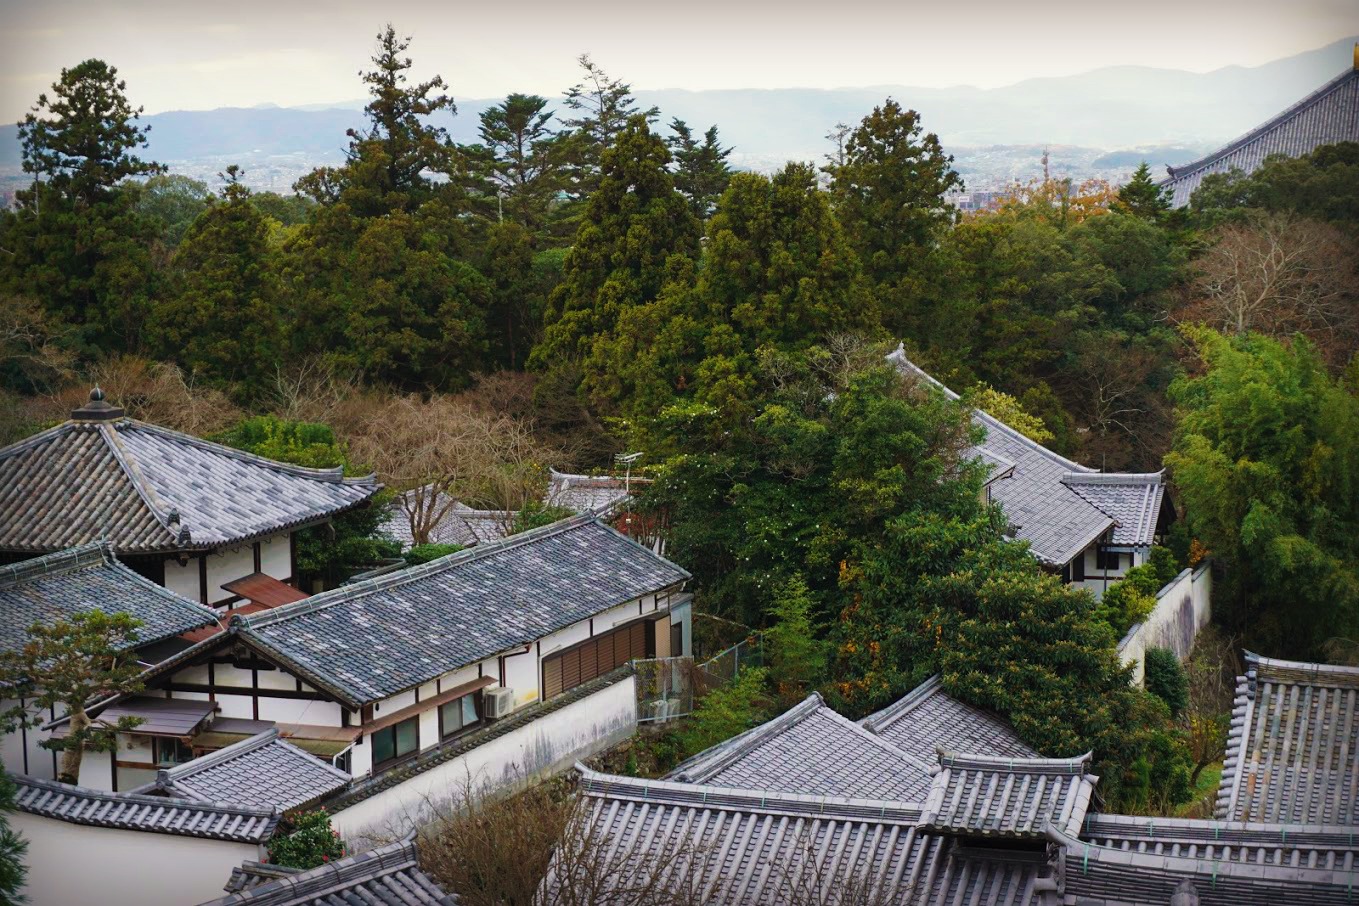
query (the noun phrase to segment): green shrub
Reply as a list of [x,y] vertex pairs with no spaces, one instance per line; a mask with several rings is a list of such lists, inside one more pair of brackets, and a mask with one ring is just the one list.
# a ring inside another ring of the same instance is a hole
[[313,868],[346,856],[345,848],[338,832],[331,827],[330,817],[325,810],[320,809],[285,819],[286,828],[283,834],[272,839],[268,845],[268,861],[279,866],[298,868],[304,870]]
[[404,558],[409,565],[418,565],[456,553],[464,549],[461,545],[453,544],[429,543],[413,546],[404,554]]
[[1144,657],[1145,688],[1166,703],[1172,715],[1177,717],[1182,714],[1188,703],[1188,675],[1175,653],[1169,649],[1159,648],[1151,648],[1146,650]]
[[693,714],[679,734],[684,757],[689,757],[757,725],[767,718],[768,696],[766,690],[768,672],[763,668],[750,668],[742,672],[735,681],[711,691],[698,703]]
[[511,534],[515,534],[550,524],[575,515],[574,511],[564,507],[544,504],[538,501],[529,501],[515,516],[511,530]]

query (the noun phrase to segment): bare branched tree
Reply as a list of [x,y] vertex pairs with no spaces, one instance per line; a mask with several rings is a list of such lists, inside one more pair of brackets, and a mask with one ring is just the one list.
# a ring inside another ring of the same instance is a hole
[[554,452],[538,444],[528,423],[504,414],[476,409],[450,397],[436,395],[426,399],[414,395],[389,399],[369,412],[366,422],[350,440],[354,457],[374,467],[385,484],[401,493],[400,504],[416,544],[429,543],[432,532],[460,502],[493,510],[517,511],[541,496]]
[[1200,301],[1191,308],[1191,315],[1207,320],[1210,325],[1232,335],[1254,330],[1280,337],[1302,331],[1325,349],[1337,335],[1352,336],[1356,327],[1355,244],[1332,226],[1286,214],[1269,214],[1247,223],[1226,225],[1217,232],[1215,244],[1200,258],[1195,288]]
[[194,377],[172,364],[152,361],[131,356],[123,356],[95,364],[88,372],[84,386],[72,387],[61,399],[68,411],[83,402],[91,384],[97,384],[103,389],[110,401],[125,408],[129,416],[196,436],[207,436],[226,429],[245,416],[220,390],[199,385]]
[[1225,637],[1221,631],[1209,625],[1199,634],[1187,665],[1188,685],[1188,703],[1181,718],[1187,731],[1191,753],[1195,764],[1191,780],[1196,783],[1204,768],[1222,758],[1225,750],[1233,701],[1237,668],[1235,656],[1238,640]]

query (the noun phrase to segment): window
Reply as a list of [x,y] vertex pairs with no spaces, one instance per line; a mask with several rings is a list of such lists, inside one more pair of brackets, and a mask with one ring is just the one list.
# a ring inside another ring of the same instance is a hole
[[374,770],[417,752],[419,747],[418,717],[413,717],[397,724],[370,733],[372,745],[372,761]]
[[194,756],[191,747],[178,738],[172,737],[152,737],[153,760],[156,765],[162,767],[178,765],[192,760]]
[[1096,569],[1103,571],[1119,571],[1122,567],[1122,552],[1111,551],[1102,546],[1096,547]]
[[654,622],[650,620],[637,620],[599,635],[572,647],[543,659],[542,698],[546,699],[562,693],[609,672],[631,660],[654,655]]
[[347,748],[342,752],[331,759],[331,765],[347,774],[352,774],[352,746]]
[[442,739],[456,735],[477,724],[479,718],[475,693],[470,693],[439,706],[440,733]]

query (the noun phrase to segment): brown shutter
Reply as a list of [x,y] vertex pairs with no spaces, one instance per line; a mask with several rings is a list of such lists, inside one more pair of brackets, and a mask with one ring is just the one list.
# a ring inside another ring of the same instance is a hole
[[543,698],[546,699],[559,694],[563,691],[562,682],[562,660],[561,656],[555,656],[543,660]]
[[564,690],[569,690],[580,684],[580,675],[581,653],[579,648],[564,654],[562,658],[563,672],[562,686]]
[[592,641],[582,645],[579,650],[581,655],[580,678],[582,682],[586,682],[600,674],[599,665],[599,644]]

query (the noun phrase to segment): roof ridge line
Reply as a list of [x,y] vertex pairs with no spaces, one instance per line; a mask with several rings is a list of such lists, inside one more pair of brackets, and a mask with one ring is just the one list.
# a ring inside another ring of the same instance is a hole
[[940,673],[934,673],[900,698],[867,716],[859,722],[865,730],[875,735],[881,735],[881,731],[907,714],[922,703],[937,691],[942,692],[942,682]]
[[299,477],[335,483],[346,483],[359,484],[376,481],[376,473],[348,478],[343,473],[343,466],[322,469],[302,466],[270,459],[251,452],[168,428],[163,426],[129,418],[124,421],[137,430],[144,430],[166,438],[186,443],[204,450]]
[[212,903],[247,903],[285,892],[293,896],[304,895],[313,896],[348,881],[356,872],[371,872],[374,876],[390,874],[408,867],[418,868],[418,852],[414,839],[402,839],[383,846],[346,856],[310,869],[293,873],[236,893]]
[[718,744],[682,763],[665,776],[678,782],[699,783],[729,767],[754,748],[774,737],[786,732],[809,718],[825,705],[819,692],[813,691],[804,699],[782,713],[723,742]]
[[981,769],[1007,772],[1075,774],[1074,768],[1081,768],[1080,773],[1085,773],[1093,758],[1093,751],[1069,758],[1024,758],[939,751],[939,765],[944,768]]
[[175,545],[180,542],[180,536],[169,528],[169,512],[161,513],[159,496],[145,479],[130,452],[125,449],[117,433],[117,422],[104,422],[96,425],[96,429],[134,488],[148,509]]
[[1209,155],[1178,167],[1170,168],[1170,176],[1157,185],[1163,186],[1183,177],[1191,175],[1209,167],[1273,129],[1283,125],[1306,108],[1342,87],[1349,77],[1359,78],[1359,70],[1351,67],[1262,123],[1231,140]]
[[1163,469],[1156,472],[1141,473],[1088,471],[1084,472],[1068,472],[1063,475],[1061,481],[1068,484],[1103,485],[1134,484],[1162,484],[1165,470]]
[[172,782],[195,774],[224,763],[242,755],[260,748],[279,738],[279,729],[275,726],[196,759],[158,771],[157,786],[163,788],[160,782],[162,778]]
[[[278,813],[275,808],[222,802],[193,800],[133,793],[122,793],[106,791],[18,774],[10,776],[16,786],[42,790],[92,800],[141,804],[162,808],[173,807],[224,814],[243,815],[254,817],[268,817]],[[19,810],[28,811],[21,804]]]
[[586,513],[493,541],[479,544],[428,562],[381,575],[350,585],[344,585],[295,602],[255,614],[232,617],[231,623],[240,625],[245,630],[253,630],[276,624],[295,617],[314,612],[384,589],[391,588],[433,575],[452,570],[466,563],[529,544],[596,522],[608,529],[595,515]]
[[100,539],[9,564],[0,565],[0,587],[19,583],[35,577],[42,577],[75,570],[99,562],[107,563],[113,555],[108,540]]
[[834,717],[833,719],[842,723],[848,728],[868,742],[889,752],[928,774],[932,773],[932,766],[913,755],[898,747],[894,743],[882,736],[869,730],[857,722],[846,718],[833,708],[825,705],[824,710]]

